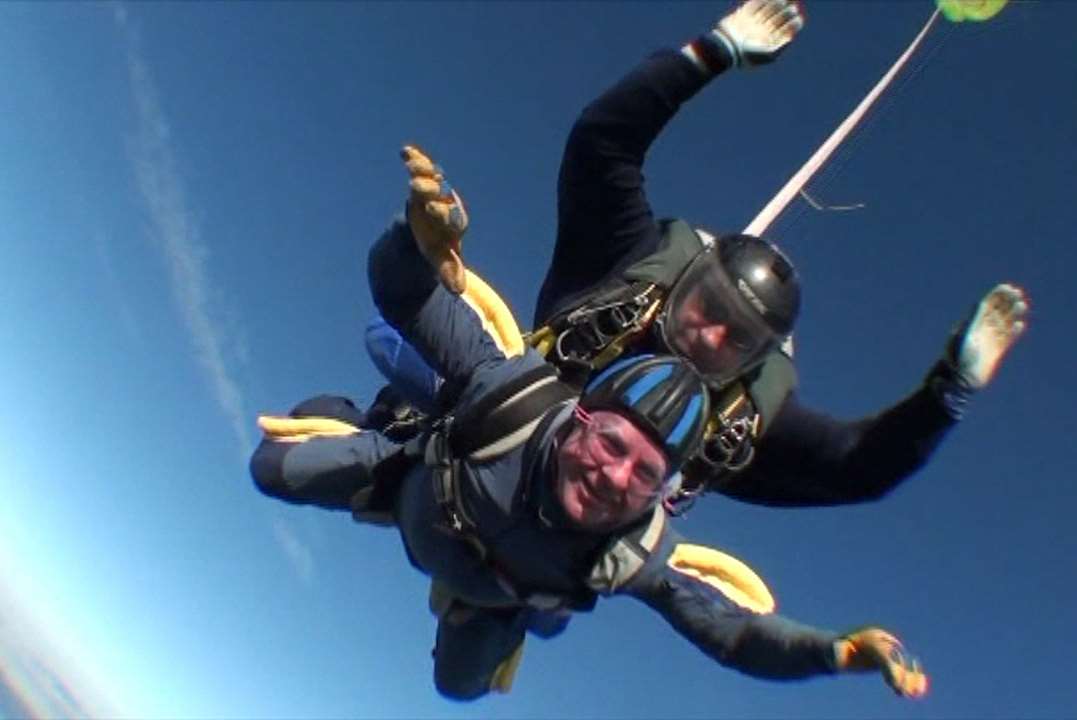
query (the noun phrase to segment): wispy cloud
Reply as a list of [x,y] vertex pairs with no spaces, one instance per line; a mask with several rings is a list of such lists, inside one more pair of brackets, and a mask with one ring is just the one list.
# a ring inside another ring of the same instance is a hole
[[162,251],[170,271],[172,292],[189,335],[195,347],[198,361],[205,372],[217,401],[231,425],[242,456],[246,459],[253,447],[249,430],[250,420],[245,410],[241,391],[227,360],[226,348],[236,344],[219,319],[221,313],[211,307],[211,298],[220,296],[212,286],[206,266],[207,250],[202,241],[199,225],[191,209],[181,175],[177,169],[167,120],[161,105],[158,92],[142,54],[137,29],[132,25],[125,6],[117,2],[112,7],[114,20],[126,44],[128,71],[136,114],[136,134],[132,146],[131,159],[137,185],[147,209],[153,240]]
[[314,571],[314,561],[312,552],[296,535],[294,531],[284,519],[278,517],[273,519],[272,523],[274,535],[278,543],[284,550],[286,556],[293,566],[302,581],[308,585],[313,581]]
[[[123,3],[111,3],[113,18],[125,43],[129,76],[136,117],[136,136],[132,145],[131,159],[137,186],[145,204],[150,221],[152,238],[162,251],[170,272],[172,292],[187,330],[220,408],[230,423],[245,465],[253,449],[250,431],[252,417],[247,412],[233,366],[242,362],[246,355],[241,322],[237,313],[220,303],[221,292],[213,287],[207,267],[207,249],[201,239],[201,230],[191,208],[170,137],[169,124],[160,101],[160,96],[142,52],[137,28]],[[271,520],[273,535],[302,581],[309,584],[314,574],[313,554],[283,519]]]

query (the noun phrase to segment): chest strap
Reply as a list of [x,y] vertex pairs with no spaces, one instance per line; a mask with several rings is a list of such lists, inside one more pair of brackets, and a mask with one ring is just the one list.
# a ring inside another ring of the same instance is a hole
[[464,413],[452,419],[447,425],[449,449],[454,457],[467,459],[473,462],[484,462],[507,453],[527,441],[547,412],[552,408],[579,395],[575,389],[559,380],[557,369],[550,364],[544,364],[523,374],[489,393]]
[[572,310],[555,316],[544,326],[525,336],[525,340],[550,361],[562,369],[562,375],[581,388],[592,371],[601,369],[619,357],[627,346],[632,343],[651,326],[661,306],[662,292],[654,283],[638,282],[601,295]]
[[667,514],[660,504],[654,510],[648,523],[614,541],[600,557],[591,570],[587,583],[589,588],[595,592],[603,594],[612,594],[632,580],[644,566],[659,543],[667,521]]
[[438,423],[426,441],[423,455],[425,463],[431,470],[434,496],[444,513],[449,531],[464,535],[485,554],[475,532],[475,524],[468,514],[460,492],[462,462],[485,463],[502,456],[526,443],[547,414],[565,402],[577,397],[577,391],[559,380],[556,368],[544,363],[490,392],[458,417],[448,416]]

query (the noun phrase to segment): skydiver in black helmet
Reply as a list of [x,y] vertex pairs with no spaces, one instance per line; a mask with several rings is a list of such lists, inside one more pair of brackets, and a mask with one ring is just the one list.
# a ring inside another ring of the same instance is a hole
[[746,235],[710,233],[681,220],[656,220],[645,192],[642,168],[649,146],[680,107],[718,75],[733,68],[747,69],[773,61],[805,24],[801,6],[792,0],[748,0],[735,8],[707,32],[677,50],[663,50],[651,55],[585,108],[573,126],[564,151],[558,183],[558,225],[555,252],[537,301],[531,340],[567,373],[586,377],[615,358],[642,352],[671,351],[690,359],[709,382],[715,412],[705,450],[686,468],[680,503],[706,490],[766,505],[830,505],[877,500],[919,468],[962,414],[969,399],[992,379],[1001,360],[1023,331],[1029,304],[1022,289],[1003,283],[990,290],[949,340],[942,355],[915,392],[886,410],[855,422],[841,421],[802,405],[796,393],[791,334],[800,306],[800,279],[788,257],[769,240]]
[[[791,333],[800,307],[800,279],[788,257],[769,240],[748,235],[712,233],[682,220],[656,220],[645,192],[642,168],[649,146],[680,107],[718,75],[733,68],[752,68],[773,61],[804,25],[801,7],[793,0],[749,0],[736,7],[707,32],[677,50],[667,49],[651,55],[586,107],[573,126],[564,151],[558,183],[558,232],[552,262],[540,291],[529,341],[578,386],[617,358],[650,352],[673,352],[691,360],[710,385],[714,411],[704,449],[684,469],[684,480],[670,507],[687,507],[701,492],[710,491],[768,506],[815,506],[866,502],[882,497],[918,469],[962,416],[968,400],[994,377],[1002,359],[1023,332],[1029,305],[1022,289],[1002,283],[989,291],[955,332],[919,387],[895,405],[865,418],[845,422],[804,406],[797,397]],[[411,352],[391,341],[392,330],[376,319],[368,333],[368,347],[380,368],[399,388],[421,374]],[[444,256],[441,273],[447,284],[462,271],[457,255]]]

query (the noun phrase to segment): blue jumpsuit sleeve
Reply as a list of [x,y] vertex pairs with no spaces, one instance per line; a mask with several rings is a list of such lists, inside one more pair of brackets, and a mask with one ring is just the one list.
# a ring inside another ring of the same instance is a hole
[[512,375],[540,364],[544,361],[531,349],[522,355],[507,358],[483,323],[482,318],[464,299],[445,290],[419,251],[406,221],[398,217],[373,246],[369,254],[368,277],[374,302],[385,319],[395,327],[429,367],[454,387],[465,388],[461,395],[461,402],[471,401]]
[[584,109],[570,132],[563,155],[558,184],[558,226],[554,255],[537,302],[534,326],[539,326],[614,270],[654,252],[660,239],[652,209],[645,194],[642,168],[647,150],[683,103],[700,91],[710,79],[678,52],[668,48],[646,59]]
[[838,634],[806,626],[776,614],[757,614],[740,607],[717,587],[701,579],[674,569],[668,561],[677,545],[685,541],[667,526],[664,536],[642,569],[621,591],[637,598],[662,615],[673,628],[707,655],[722,665],[756,677],[779,680],[796,679],[822,674],[834,674],[833,644]]
[[723,494],[753,503],[774,506],[812,506],[850,504],[876,500],[886,495],[921,468],[956,423],[928,387],[924,386],[900,402],[875,415],[855,421],[843,421],[804,406],[794,393],[783,405],[759,445],[755,460],[745,471],[720,482],[713,488]]

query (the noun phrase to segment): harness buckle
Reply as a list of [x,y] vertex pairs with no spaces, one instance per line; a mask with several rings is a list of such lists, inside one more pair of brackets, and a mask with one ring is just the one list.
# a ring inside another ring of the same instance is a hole
[[438,423],[426,444],[424,462],[431,470],[434,499],[443,512],[448,523],[448,530],[457,533],[463,533],[466,527],[463,514],[459,507],[459,498],[457,490],[457,466],[451,454],[448,433],[452,418],[447,416],[444,420]]
[[749,465],[754,457],[755,451],[753,440],[754,430],[758,415],[743,417],[731,421],[720,417],[720,428],[705,441],[700,454],[705,461],[713,467],[730,472],[736,472],[742,470]]
[[754,438],[758,414],[730,420],[718,415],[719,428],[707,438],[699,452],[682,472],[685,480],[692,478],[693,482],[684,484],[663,500],[664,507],[671,516],[681,516],[693,507],[696,501],[709,487],[718,484],[724,476],[744,470],[754,459],[755,451]]
[[654,288],[653,284],[644,290],[633,295],[629,298],[590,306],[585,305],[569,313],[564,319],[565,328],[557,335],[553,349],[557,363],[592,361],[613,345],[627,336],[633,335],[645,329],[653,314],[651,306],[653,302],[651,295]]

